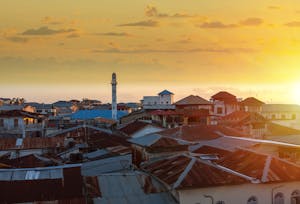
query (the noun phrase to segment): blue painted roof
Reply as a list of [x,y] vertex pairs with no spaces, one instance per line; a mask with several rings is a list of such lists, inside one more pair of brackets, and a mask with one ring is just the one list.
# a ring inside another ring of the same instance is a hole
[[[80,110],[72,114],[71,115],[71,119],[78,119],[82,120],[93,119],[99,117],[107,119],[112,119],[112,111],[110,110]],[[117,117],[118,119],[123,116],[129,114],[125,111],[117,111]]]
[[165,90],[159,93],[157,94],[160,95],[175,95],[173,93],[167,90]]

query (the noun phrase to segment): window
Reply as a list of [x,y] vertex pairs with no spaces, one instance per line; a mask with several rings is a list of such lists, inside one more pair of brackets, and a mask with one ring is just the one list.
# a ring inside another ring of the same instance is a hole
[[254,196],[252,196],[248,199],[247,204],[257,204],[258,202],[256,197]]
[[296,118],[296,114],[293,114],[292,116],[292,120],[295,120]]
[[14,127],[17,128],[19,126],[18,121],[18,119],[14,119]]
[[276,193],[274,200],[274,204],[284,204],[284,197],[283,193],[279,192],[280,193]]
[[223,201],[217,201],[216,204],[225,204],[225,202]]
[[281,116],[281,120],[282,118],[283,120],[287,118],[286,117],[283,113]]
[[218,107],[217,110],[217,114],[222,114],[223,113],[223,109],[220,107]]
[[276,119],[276,115],[274,113],[272,116],[272,119]]
[[291,197],[291,204],[300,204],[300,191],[298,190],[294,190],[296,191],[292,192]]
[[0,127],[4,127],[4,119],[0,119]]

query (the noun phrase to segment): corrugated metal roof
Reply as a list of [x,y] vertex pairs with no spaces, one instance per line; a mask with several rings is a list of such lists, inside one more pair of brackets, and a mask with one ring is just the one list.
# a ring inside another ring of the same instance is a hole
[[56,166],[50,167],[30,168],[7,169],[0,169],[0,181],[13,181],[20,180],[18,181],[25,180],[48,179],[54,179],[63,178],[63,169],[76,167],[80,167],[82,165],[80,164],[68,164],[70,165]]
[[103,156],[109,153],[110,152],[105,149],[101,149],[91,152],[83,154],[83,157],[89,159],[91,159]]
[[[72,114],[71,115],[71,119],[76,119],[85,120],[97,118],[99,117],[108,119],[112,119],[112,111],[110,110],[80,110]],[[122,111],[117,111],[117,116],[118,120],[119,118],[124,116],[128,114],[128,112]]]
[[0,150],[19,149],[37,149],[50,148],[54,148],[58,146],[63,146],[64,142],[64,137],[50,137],[52,138],[46,137],[27,137],[22,139],[18,138],[0,138]]
[[167,190],[161,186],[157,181],[153,180],[147,184],[152,186],[152,188],[156,189],[156,192],[149,193],[145,192],[145,184],[142,179],[142,177],[148,177],[151,179],[149,176],[141,174],[142,173],[133,172],[135,173],[128,173],[106,174],[102,175],[98,177],[98,179],[102,197],[100,197],[93,199],[94,203],[109,204],[131,204],[135,203],[144,204],[163,204],[167,203],[169,204],[173,204],[177,203],[171,195],[170,193],[162,192]]
[[240,149],[228,155],[216,163],[220,165],[233,170],[242,174],[256,178],[264,182],[271,182],[300,181],[300,166],[270,155],[259,153],[249,150],[244,149]]
[[129,142],[140,145],[141,146],[150,146],[160,139],[161,137],[162,139],[162,136],[158,134],[152,133],[154,134],[149,134],[142,137],[134,138],[128,140]]
[[166,183],[167,184],[174,189],[199,188],[215,186],[230,185],[240,184],[250,182],[251,178],[240,174],[222,169],[215,165],[204,161],[199,158],[183,154],[160,160],[149,164],[145,163],[141,168],[150,173]]
[[131,162],[131,154],[127,154],[129,155],[124,155],[112,157],[106,159],[102,159],[88,162],[83,163],[82,165],[81,172],[82,170],[82,175],[87,176],[96,176],[105,173],[115,172],[125,170],[129,170]]

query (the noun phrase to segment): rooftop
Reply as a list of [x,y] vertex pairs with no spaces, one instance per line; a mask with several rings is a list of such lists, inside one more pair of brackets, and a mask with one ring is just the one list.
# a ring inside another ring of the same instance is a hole
[[245,99],[241,102],[242,105],[247,106],[262,106],[264,103],[265,105],[265,103],[253,97],[249,97]]
[[167,90],[163,90],[162,92],[158,93],[158,95],[175,95],[173,93]]
[[[94,109],[96,110],[80,110],[72,114],[71,115],[71,119],[83,120],[87,120],[91,119],[98,118],[98,117],[108,119],[112,119],[112,111],[110,110],[98,110]],[[126,111],[117,111],[117,116],[118,120],[119,118],[124,116],[128,114]]]
[[189,95],[191,96],[188,96],[176,102],[175,105],[208,105],[212,104],[211,102],[199,96],[193,95]]
[[155,162],[149,163],[144,164],[141,168],[150,173],[167,184],[173,189],[205,188],[213,186],[232,185],[245,183],[250,182],[246,177],[242,177],[232,173],[224,170],[210,163],[204,161],[199,158],[183,154],[181,155],[175,156],[160,160]]
[[216,162],[220,165],[238,172],[248,176],[256,178],[264,182],[276,182],[293,181],[300,180],[300,167],[294,164],[276,157],[269,155],[258,153],[250,150],[242,149],[241,149],[229,154],[218,162]]

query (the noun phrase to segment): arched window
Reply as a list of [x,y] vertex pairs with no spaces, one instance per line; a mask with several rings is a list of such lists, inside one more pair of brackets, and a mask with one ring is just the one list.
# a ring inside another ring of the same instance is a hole
[[257,198],[254,196],[252,196],[248,199],[247,204],[258,204]]
[[279,192],[280,193],[276,193],[274,201],[275,201],[274,204],[284,204],[284,197],[283,193]]
[[296,190],[292,192],[291,197],[291,204],[300,204],[300,191],[298,190]]

